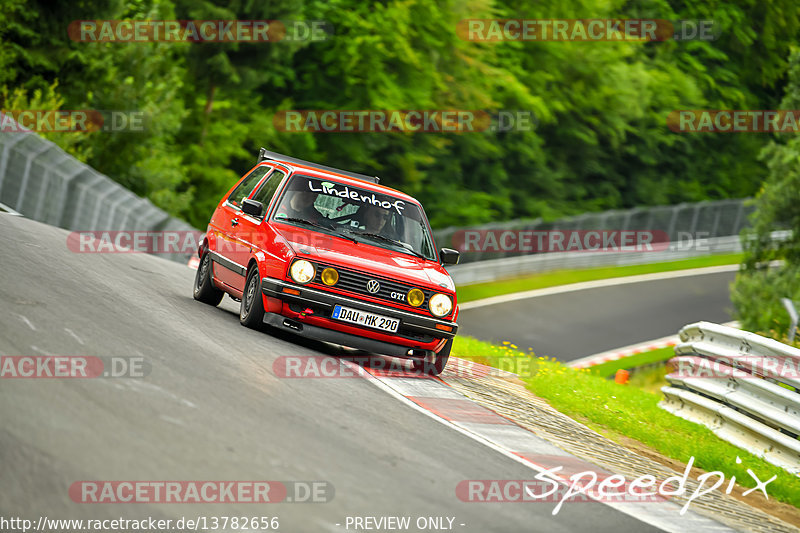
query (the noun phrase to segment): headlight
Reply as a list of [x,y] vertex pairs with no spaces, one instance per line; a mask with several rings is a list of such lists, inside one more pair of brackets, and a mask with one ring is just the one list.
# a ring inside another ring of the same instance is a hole
[[423,303],[425,295],[420,289],[414,288],[408,292],[407,297],[407,301],[411,306],[416,307],[420,306]]
[[321,279],[324,284],[328,286],[333,286],[338,282],[339,278],[338,272],[333,268],[328,267],[323,270],[321,274]]
[[291,265],[290,272],[291,277],[297,282],[303,284],[313,280],[316,272],[314,266],[308,261],[300,259],[296,261]]
[[429,308],[432,314],[438,317],[446,316],[452,309],[452,299],[445,294],[437,293],[430,298],[429,304]]

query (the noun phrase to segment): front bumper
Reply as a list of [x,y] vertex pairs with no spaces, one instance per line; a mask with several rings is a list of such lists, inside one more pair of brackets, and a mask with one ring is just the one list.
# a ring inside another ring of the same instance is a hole
[[305,338],[337,344],[373,353],[398,357],[409,357],[412,349],[408,347],[368,338],[313,325],[300,323],[276,313],[268,313],[264,314],[264,323],[276,328],[300,334]]
[[[262,278],[262,291],[265,296],[278,299],[290,305],[300,308],[310,308],[323,312],[317,314],[317,318],[329,319],[331,328],[350,326],[354,325],[336,321],[329,318],[335,305],[342,305],[400,320],[400,325],[397,335],[363,327],[365,341],[377,334],[395,336],[400,344],[418,343],[427,344],[436,339],[450,339],[456,335],[458,325],[454,322],[414,314],[386,306],[382,306],[341,295],[329,293],[302,285],[272,278]],[[299,296],[283,292],[284,287],[300,291]],[[358,336],[329,329],[330,332],[358,339]],[[329,340],[334,343],[357,347],[351,343]],[[437,329],[437,325],[452,329],[449,331]],[[398,346],[406,351],[414,346]]]

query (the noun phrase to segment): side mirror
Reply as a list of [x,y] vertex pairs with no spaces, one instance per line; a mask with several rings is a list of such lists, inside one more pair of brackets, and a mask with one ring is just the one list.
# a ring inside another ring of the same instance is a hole
[[440,257],[442,265],[454,265],[458,263],[460,255],[459,251],[453,249],[445,248],[441,248],[440,251]]
[[242,211],[246,214],[258,218],[260,218],[264,209],[263,203],[254,200],[248,199],[244,199],[242,203]]

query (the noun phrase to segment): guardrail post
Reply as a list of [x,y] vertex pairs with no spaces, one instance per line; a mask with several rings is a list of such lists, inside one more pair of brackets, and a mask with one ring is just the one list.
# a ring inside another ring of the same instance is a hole
[[791,299],[787,298],[782,298],[781,300],[789,315],[791,320],[790,327],[788,334],[788,339],[790,343],[794,342],[795,335],[798,323],[798,313]]
[[4,144],[2,155],[0,159],[0,192],[2,192],[3,184],[6,176],[6,172],[8,161],[10,157],[10,152],[14,145],[21,141],[26,137],[22,134],[18,134],[13,140],[7,143],[1,141],[0,144]]

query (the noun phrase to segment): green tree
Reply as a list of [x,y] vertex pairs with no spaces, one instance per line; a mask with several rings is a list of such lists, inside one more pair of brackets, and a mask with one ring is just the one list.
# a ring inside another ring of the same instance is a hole
[[[471,224],[522,217],[554,218],[586,211],[753,195],[768,170],[757,158],[768,136],[672,133],[666,126],[666,114],[677,109],[768,109],[776,107],[783,91],[788,48],[798,34],[798,7],[789,0],[769,0],[761,5],[744,0],[723,3],[659,0],[545,0],[536,3],[520,0],[395,0],[367,3],[355,0],[260,1],[254,0],[85,0],[53,6],[41,1],[0,0],[0,83],[8,95],[51,95],[69,109],[91,108],[145,111],[147,118],[145,132],[106,133],[56,141],[130,189],[201,228],[221,196],[251,166],[258,146],[331,165],[381,176],[382,182],[415,195],[425,204],[434,227]],[[323,42],[218,43],[84,43],[70,40],[65,28],[72,20],[95,19],[246,19],[327,20],[334,33]],[[462,18],[642,18],[715,20],[719,37],[716,41],[618,42],[474,42],[461,39],[455,27]],[[537,128],[527,131],[453,133],[288,133],[274,126],[273,115],[287,109],[393,110],[438,109],[531,111],[538,117]]]
[[[733,285],[731,297],[736,309],[736,314],[744,329],[766,333],[779,338],[787,333],[789,318],[779,299],[787,297],[800,304],[800,139],[795,135],[782,134],[768,145],[761,154],[769,171],[768,177],[755,200],[756,210],[752,216],[752,228],[743,232],[742,240],[745,251],[745,259]],[[795,50],[790,59],[788,75],[789,80],[781,108],[792,110],[800,109],[800,50]],[[776,240],[774,234],[777,230],[786,232]],[[779,266],[769,266],[774,261],[780,261]]]

